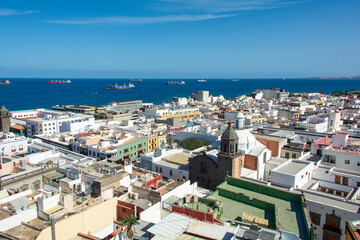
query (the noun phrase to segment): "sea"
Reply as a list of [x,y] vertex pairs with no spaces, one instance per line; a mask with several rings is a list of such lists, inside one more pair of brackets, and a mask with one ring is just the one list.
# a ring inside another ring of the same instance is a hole
[[[50,108],[55,105],[75,104],[104,105],[114,101],[137,100],[141,100],[146,103],[163,104],[161,103],[171,102],[172,97],[188,97],[194,92],[200,90],[206,90],[210,92],[210,95],[222,95],[227,98],[236,97],[245,94],[251,94],[255,89],[276,88],[280,88],[290,92],[316,92],[320,91],[329,94],[335,91],[344,91],[353,89],[360,90],[360,80],[342,79],[238,79],[238,81],[230,81],[230,79],[207,79],[207,83],[200,83],[196,81],[198,79],[142,79],[142,82],[133,82],[135,89],[121,90],[106,90],[107,85],[128,83],[129,79],[90,79],[70,78],[72,84],[48,84],[47,81],[52,80],[68,80],[61,78],[57,79],[11,78],[0,78],[1,81],[9,80],[12,84],[8,85],[0,85],[0,108],[3,104],[10,111],[40,108]],[[164,83],[168,81],[181,81],[185,81],[186,85],[165,85]]]

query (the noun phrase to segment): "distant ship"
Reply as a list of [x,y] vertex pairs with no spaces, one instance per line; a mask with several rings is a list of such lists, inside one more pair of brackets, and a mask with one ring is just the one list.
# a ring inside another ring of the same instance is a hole
[[238,82],[238,79],[232,79],[229,81],[234,82]]
[[8,80],[5,80],[5,82],[1,82],[0,80],[0,85],[8,85],[12,83]]
[[132,83],[126,84],[126,83],[123,85],[117,85],[117,83],[114,85],[110,85],[106,86],[106,89],[134,89],[135,87]]
[[72,82],[69,80],[64,81],[66,80],[49,80],[51,81],[47,81],[47,83],[52,84],[59,84],[66,83],[70,84]]
[[202,83],[206,83],[207,81],[208,80],[201,79],[199,80],[197,80],[197,82]]
[[164,83],[166,85],[185,85],[185,82],[183,81],[169,81]]
[[140,78],[138,79],[132,79],[128,81],[130,82],[142,82],[142,79]]

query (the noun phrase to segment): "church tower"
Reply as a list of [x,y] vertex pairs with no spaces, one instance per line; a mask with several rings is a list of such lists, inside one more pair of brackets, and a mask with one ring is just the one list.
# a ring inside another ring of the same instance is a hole
[[3,106],[0,110],[0,132],[9,132],[10,130],[11,125],[10,116],[10,111],[8,110]]
[[221,148],[218,157],[219,179],[220,183],[224,181],[226,176],[239,177],[241,168],[241,152],[238,151],[238,142],[239,138],[233,127],[233,123],[229,121],[228,127],[222,136],[221,141]]

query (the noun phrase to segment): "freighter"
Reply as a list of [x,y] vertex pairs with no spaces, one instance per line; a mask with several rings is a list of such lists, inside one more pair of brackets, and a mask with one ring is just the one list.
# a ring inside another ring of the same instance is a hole
[[164,85],[185,85],[185,82],[183,81],[169,81],[164,83],[166,84]]
[[55,84],[68,83],[68,84],[72,82],[69,80],[64,81],[66,80],[51,80],[46,82],[50,84]]
[[1,82],[0,80],[0,85],[8,85],[12,83],[8,80],[5,80],[5,82]]
[[134,89],[135,87],[132,83],[121,85],[117,85],[117,83],[114,85],[110,85],[106,86],[106,89]]

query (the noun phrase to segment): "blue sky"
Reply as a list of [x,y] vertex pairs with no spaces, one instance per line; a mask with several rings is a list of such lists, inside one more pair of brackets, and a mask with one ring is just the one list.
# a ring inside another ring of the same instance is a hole
[[157,78],[240,78],[334,76],[349,76],[360,75],[360,0],[354,0],[210,0],[105,0],[101,1],[83,0],[1,0],[0,5],[0,77],[66,77]]

